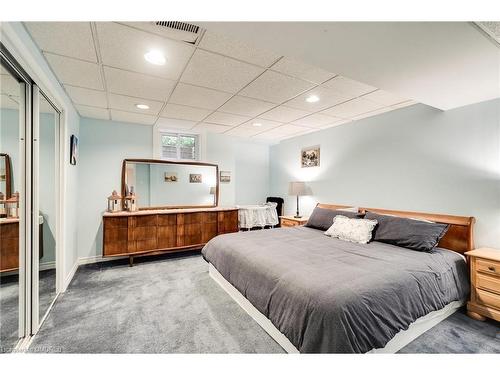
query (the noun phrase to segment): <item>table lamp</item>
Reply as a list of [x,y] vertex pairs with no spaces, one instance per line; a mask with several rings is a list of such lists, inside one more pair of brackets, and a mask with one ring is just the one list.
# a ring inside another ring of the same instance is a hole
[[296,182],[290,182],[289,185],[289,195],[295,195],[297,200],[297,205],[295,218],[300,218],[301,216],[299,213],[299,196],[301,196],[308,195],[306,187],[305,182],[302,182],[298,181]]

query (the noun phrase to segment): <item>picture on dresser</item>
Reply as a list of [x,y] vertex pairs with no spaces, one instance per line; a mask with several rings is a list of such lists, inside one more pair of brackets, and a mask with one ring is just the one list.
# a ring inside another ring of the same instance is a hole
[[176,182],[178,181],[177,172],[165,172],[165,176],[164,178],[165,182]]
[[318,167],[320,164],[320,146],[313,146],[306,148],[302,149],[301,154],[301,167]]
[[230,183],[231,181],[231,172],[229,171],[220,171],[220,182],[223,183]]
[[190,174],[189,177],[189,182],[192,183],[202,183],[202,174]]

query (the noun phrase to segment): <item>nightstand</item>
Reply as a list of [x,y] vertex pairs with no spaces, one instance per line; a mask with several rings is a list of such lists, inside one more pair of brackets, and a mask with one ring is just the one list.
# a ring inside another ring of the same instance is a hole
[[488,248],[481,248],[464,253],[469,257],[471,284],[471,293],[470,300],[467,305],[468,316],[477,320],[485,320],[486,317],[500,321],[500,250]]
[[296,218],[292,216],[280,216],[281,222],[281,226],[284,227],[288,227],[304,225],[308,220],[308,217],[304,217]]

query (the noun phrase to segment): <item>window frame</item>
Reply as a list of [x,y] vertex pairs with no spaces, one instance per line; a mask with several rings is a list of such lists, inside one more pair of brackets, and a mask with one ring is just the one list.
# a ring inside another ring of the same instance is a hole
[[[202,139],[201,134],[197,133],[187,132],[182,132],[174,130],[168,130],[162,129],[158,131],[159,157],[161,160],[172,161],[202,161],[201,152],[201,145]],[[181,158],[181,148],[178,142],[176,146],[177,154],[177,158],[172,158],[164,157],[163,152],[163,144],[162,139],[164,135],[177,136],[178,141],[181,136],[195,137],[195,159],[189,159]]]

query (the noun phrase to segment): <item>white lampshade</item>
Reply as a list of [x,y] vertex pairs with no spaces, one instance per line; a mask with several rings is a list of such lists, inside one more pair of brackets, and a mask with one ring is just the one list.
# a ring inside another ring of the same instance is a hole
[[298,196],[308,195],[306,186],[305,182],[298,181],[296,182],[290,182],[289,185],[289,189],[288,193],[289,195]]

